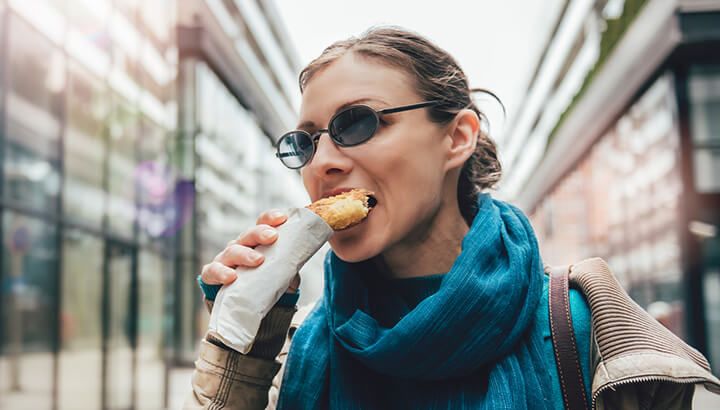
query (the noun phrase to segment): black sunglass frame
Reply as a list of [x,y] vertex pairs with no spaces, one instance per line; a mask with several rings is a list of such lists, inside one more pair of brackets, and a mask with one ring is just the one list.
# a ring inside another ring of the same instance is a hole
[[[443,101],[435,100],[423,102],[378,110],[363,104],[357,104],[349,106],[333,115],[328,124],[332,124],[339,116],[353,109],[359,108],[365,108],[374,114],[375,125],[374,130],[367,138],[357,143],[350,144],[339,142],[330,131],[330,127],[318,130],[312,134],[304,130],[293,130],[284,134],[278,139],[276,157],[280,159],[284,166],[291,169],[298,169],[303,167],[309,163],[313,158],[317,148],[317,142],[323,133],[327,133],[336,145],[343,147],[350,147],[360,145],[368,141],[374,136],[378,129],[380,117],[386,115],[423,108],[440,105]],[[312,142],[313,147],[310,155],[307,160],[297,167],[291,167],[281,160],[284,157],[291,156],[295,153],[283,153],[279,152],[282,140],[292,134],[297,133],[305,134]]]

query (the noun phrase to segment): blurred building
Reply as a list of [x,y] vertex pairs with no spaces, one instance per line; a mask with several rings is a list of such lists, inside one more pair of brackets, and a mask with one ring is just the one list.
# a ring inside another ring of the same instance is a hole
[[[192,362],[206,317],[194,279],[201,267],[253,222],[262,209],[304,204],[308,200],[297,173],[284,169],[273,156],[273,138],[293,125],[299,101],[295,79],[299,63],[272,1],[235,0],[0,0],[0,259],[0,409],[160,409],[167,403],[167,380],[174,365]],[[303,297],[314,296],[310,288]]]
[[500,145],[506,174],[499,193],[527,210],[537,231],[545,263],[565,264],[595,255],[606,259],[632,297],[669,328],[708,356],[717,372],[720,367],[720,131],[720,1],[657,0],[566,1],[520,111]]

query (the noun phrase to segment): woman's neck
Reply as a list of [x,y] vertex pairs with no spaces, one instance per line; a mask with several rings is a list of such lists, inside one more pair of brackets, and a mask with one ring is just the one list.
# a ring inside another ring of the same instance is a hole
[[461,252],[461,242],[470,229],[461,214],[456,201],[450,203],[442,203],[437,212],[422,223],[403,240],[384,251],[381,256],[385,269],[392,277],[401,278],[424,276],[440,273],[448,272]]

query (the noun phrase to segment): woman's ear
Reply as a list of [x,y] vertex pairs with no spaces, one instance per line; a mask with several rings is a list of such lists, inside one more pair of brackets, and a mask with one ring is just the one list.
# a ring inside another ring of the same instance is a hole
[[476,112],[470,109],[463,109],[458,113],[453,121],[450,125],[446,137],[446,158],[445,171],[462,167],[465,162],[473,153],[476,147],[478,135],[480,128],[480,121]]

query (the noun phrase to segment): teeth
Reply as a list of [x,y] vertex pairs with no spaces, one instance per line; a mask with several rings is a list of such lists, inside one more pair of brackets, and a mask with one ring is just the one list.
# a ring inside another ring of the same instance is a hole
[[306,207],[317,214],[327,222],[334,230],[339,230],[346,229],[363,221],[372,209],[377,203],[373,192],[363,189],[354,189],[347,192],[327,198],[322,198]]

